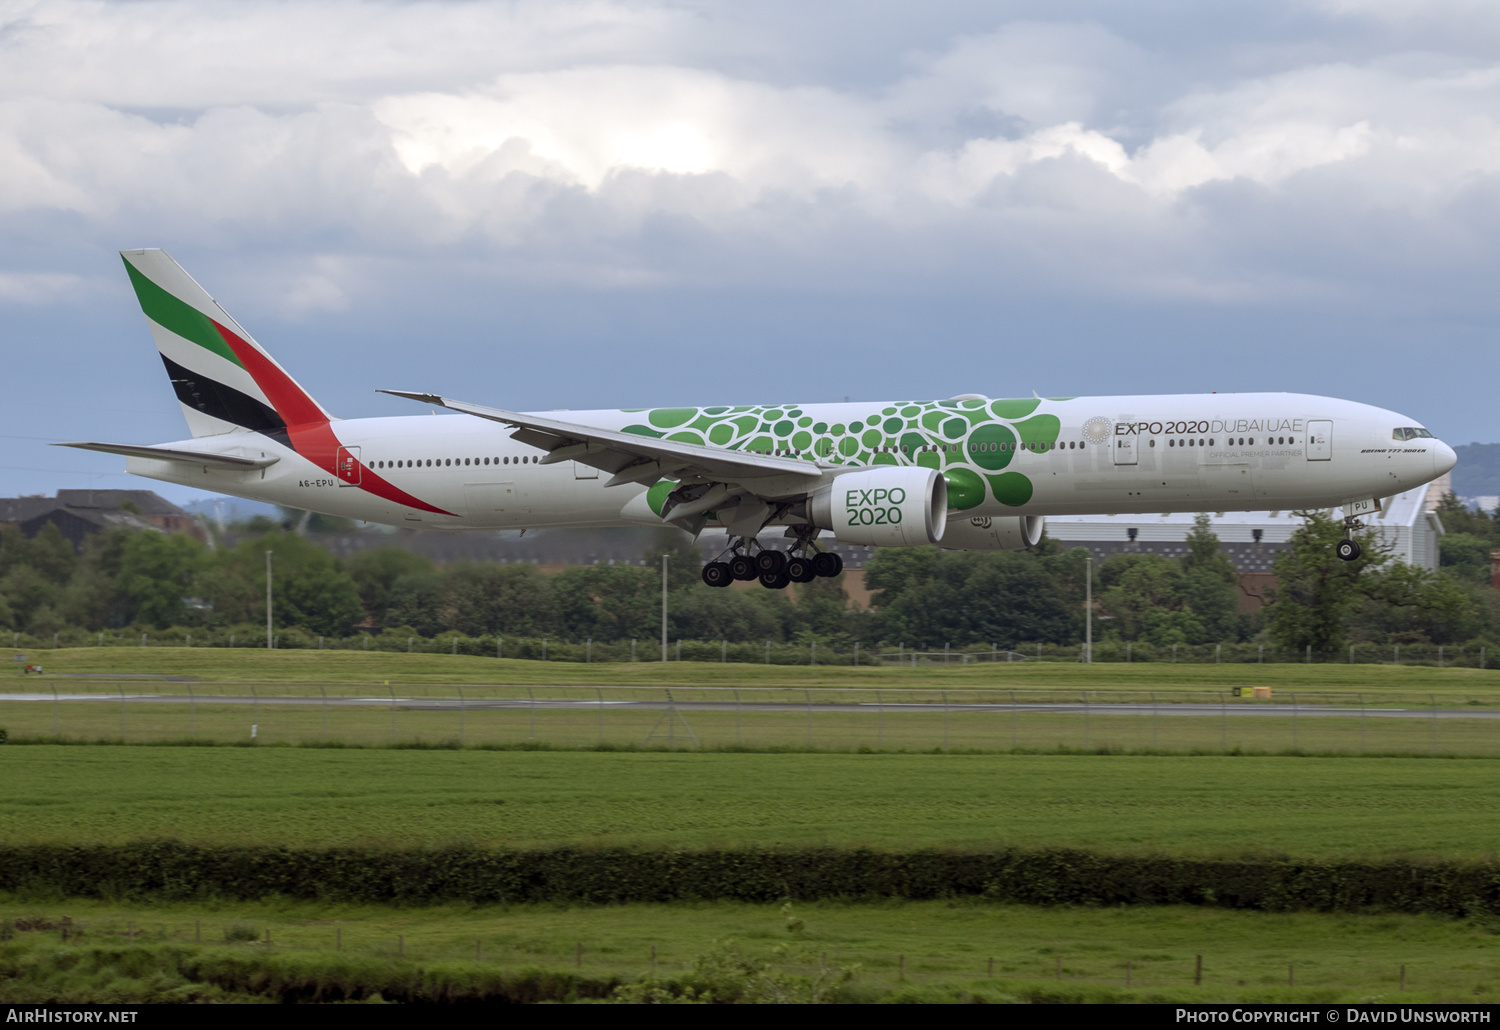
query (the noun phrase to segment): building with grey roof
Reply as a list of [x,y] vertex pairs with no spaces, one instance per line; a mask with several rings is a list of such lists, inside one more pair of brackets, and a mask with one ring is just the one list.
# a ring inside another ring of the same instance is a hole
[[[1154,553],[1175,559],[1188,553],[1186,538],[1193,528],[1197,512],[1174,512],[1145,515],[1050,516],[1046,521],[1046,533],[1066,546],[1084,546],[1100,561],[1115,553]],[[1224,551],[1242,574],[1269,574],[1277,554],[1286,549],[1303,520],[1294,511],[1264,511],[1256,512],[1209,512],[1210,521]],[[1444,532],[1436,512],[1427,509],[1427,486],[1395,495],[1381,513],[1364,519],[1400,560],[1417,567],[1432,570],[1438,566],[1438,540]],[[1342,509],[1332,509],[1333,517],[1343,518]]]
[[80,550],[87,536],[113,526],[156,531],[202,533],[193,516],[149,490],[91,489],[59,489],[56,497],[35,496],[31,497],[0,498],[0,525],[15,525],[29,539],[49,524],[56,525],[64,537]]

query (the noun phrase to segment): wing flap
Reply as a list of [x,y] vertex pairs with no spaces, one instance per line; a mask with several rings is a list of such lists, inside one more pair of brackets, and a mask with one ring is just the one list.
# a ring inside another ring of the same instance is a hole
[[[627,467],[648,462],[659,463],[665,476],[667,470],[706,481],[731,482],[791,476],[817,480],[825,474],[813,463],[797,459],[728,450],[596,428],[558,420],[475,405],[432,394],[390,390],[379,391],[515,427],[514,440],[554,452],[566,447],[565,457],[616,475]],[[646,481],[644,476],[616,477],[609,485]]]

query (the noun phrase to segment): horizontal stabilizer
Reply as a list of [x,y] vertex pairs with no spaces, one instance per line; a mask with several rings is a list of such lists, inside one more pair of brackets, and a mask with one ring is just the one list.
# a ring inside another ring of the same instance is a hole
[[256,458],[164,447],[94,442],[67,442],[52,445],[70,447],[126,456],[184,463],[228,470],[245,471],[265,468],[281,460],[276,456]]

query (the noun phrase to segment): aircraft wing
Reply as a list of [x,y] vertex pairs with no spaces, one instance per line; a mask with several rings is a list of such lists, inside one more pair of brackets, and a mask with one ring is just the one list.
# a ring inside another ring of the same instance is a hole
[[253,458],[202,451],[195,451],[178,448],[93,442],[64,442],[52,446],[63,446],[133,457],[147,458],[238,471],[243,471],[266,468],[280,460],[277,456]]
[[383,390],[377,391],[411,399],[515,427],[512,437],[523,443],[549,451],[540,461],[543,465],[571,459],[612,474],[605,486],[654,482],[668,475],[708,482],[733,483],[776,477],[806,477],[809,490],[824,473],[813,463],[793,458],[730,450],[609,430],[470,404],[427,393]]

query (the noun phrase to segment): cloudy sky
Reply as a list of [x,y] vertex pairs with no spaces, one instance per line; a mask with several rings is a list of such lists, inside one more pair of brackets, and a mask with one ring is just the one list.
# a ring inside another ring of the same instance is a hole
[[1500,6],[1484,0],[1359,0],[1220,2],[635,3],[75,2],[0,2],[0,339],[6,364],[0,495],[131,483],[117,458],[47,448],[54,439],[165,442],[186,432],[116,253],[121,248],[164,246],[327,407],[344,416],[417,413],[374,387],[432,390],[480,403],[526,409],[932,397],[1285,390],[1347,397],[1399,409],[1453,443],[1500,440],[1493,397],[1500,358]]

